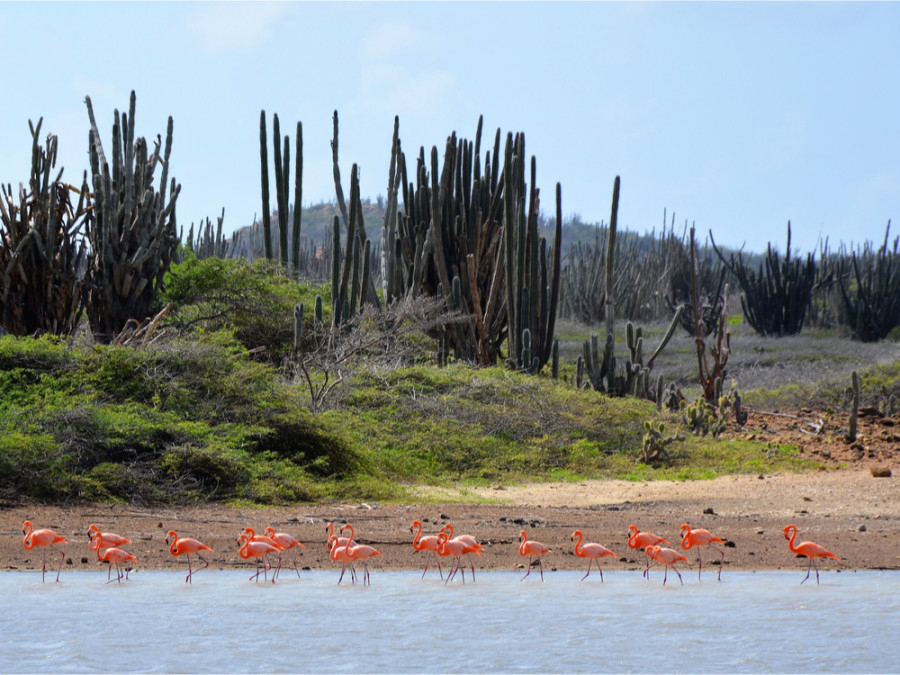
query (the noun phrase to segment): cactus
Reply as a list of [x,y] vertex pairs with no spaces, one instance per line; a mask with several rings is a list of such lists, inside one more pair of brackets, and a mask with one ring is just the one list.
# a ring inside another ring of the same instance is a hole
[[815,254],[807,254],[806,263],[791,258],[791,229],[788,221],[787,234],[787,244],[783,261],[769,244],[765,261],[765,271],[761,263],[756,273],[744,260],[740,252],[736,261],[733,254],[727,262],[713,242],[714,249],[722,262],[737,278],[743,291],[741,302],[744,315],[752,327],[762,336],[781,336],[798,334],[802,329],[804,318],[810,306],[813,286],[816,278]]
[[664,435],[665,431],[665,424],[661,421],[658,426],[654,426],[651,421],[645,421],[644,426],[646,432],[643,438],[641,462],[648,463],[665,460],[669,458],[669,454],[667,448],[673,442],[685,440],[685,437],[677,433],[667,436]]
[[[561,188],[557,185],[557,225],[554,245],[548,255],[546,242],[538,236],[539,193],[534,186],[536,161],[531,159],[531,188],[526,191],[524,134],[507,135],[500,171],[501,136],[498,129],[492,152],[488,152],[482,168],[480,153],[483,118],[479,120],[474,143],[450,134],[445,145],[442,169],[438,161],[438,149],[433,146],[427,163],[424,148],[419,151],[413,182],[408,180],[406,158],[399,143],[398,122],[395,118],[387,212],[382,232],[390,239],[382,244],[382,267],[385,298],[389,300],[422,294],[439,296],[468,319],[454,325],[448,336],[461,359],[491,366],[498,359],[505,340],[510,364],[532,372],[537,357],[539,369],[550,360],[559,298],[561,221]],[[522,362],[522,336],[526,327],[531,333],[531,363]],[[450,297],[452,277],[460,280],[459,303]]]
[[[130,320],[142,321],[154,314],[157,295],[177,248],[175,205],[181,188],[172,178],[168,196],[167,185],[172,141],[173,121],[169,116],[164,151],[159,139],[151,154],[144,138],[134,139],[135,94],[132,90],[128,115],[115,111],[113,133],[113,166],[109,167],[102,145],[89,96],[85,100],[91,125],[90,140],[90,158],[94,188],[95,208],[88,222],[88,236],[92,257],[87,274],[87,283],[90,288],[87,313],[93,335],[102,340],[112,340]],[[162,167],[159,189],[153,188],[153,172],[159,163]]]
[[848,431],[845,437],[848,443],[856,442],[857,438],[857,431],[859,406],[860,386],[858,372],[853,371],[851,375],[851,404],[848,425]]
[[[288,135],[281,139],[278,114],[273,114],[273,159],[275,175],[276,203],[278,222],[278,251],[281,264],[287,269],[290,257],[294,271],[300,273],[300,245],[302,182],[302,124],[298,121],[296,131],[296,142],[297,152],[295,166],[295,199],[293,207],[293,218],[289,224],[290,204],[290,141]],[[269,200],[269,183],[265,110],[260,114],[260,146],[262,189],[262,219],[266,259],[274,259]]]
[[888,221],[883,244],[876,252],[867,244],[862,251],[852,253],[850,257],[843,255],[839,257],[834,267],[834,274],[838,283],[842,305],[854,338],[864,342],[873,342],[886,338],[896,326],[900,325],[900,251],[896,237],[892,248],[888,247],[890,221]]
[[[59,142],[55,135],[49,134],[43,147],[38,144],[42,119],[35,126],[28,120],[32,138],[32,162],[27,192],[20,186],[18,207],[13,199],[12,185],[3,185],[0,197],[0,219],[3,229],[0,251],[0,323],[7,332],[14,335],[28,335],[44,332],[70,336],[75,330],[85,307],[86,289],[82,276],[88,250],[84,241],[83,228],[92,206],[86,171],[80,189],[62,182],[62,168],[53,181],[49,171],[55,166]],[[77,208],[71,204],[71,193],[79,194]]]
[[[224,219],[224,206],[221,215],[217,219],[217,226],[214,234],[211,222],[208,217],[199,227],[195,239],[193,222],[190,227],[187,239],[183,244],[184,248],[192,252],[198,260],[212,257],[223,258],[229,257],[229,253],[233,251],[233,245],[229,246],[222,232]],[[180,235],[179,242],[183,241]]]
[[[359,190],[359,167],[354,163],[351,170],[351,184],[349,213],[345,200],[338,160],[338,114],[335,109],[333,117],[333,131],[332,148],[333,170],[336,198],[340,214],[348,233],[347,247],[344,255],[349,257],[355,246],[353,239],[358,240],[360,252],[364,250],[367,237],[363,220],[361,201]],[[375,289],[374,282],[370,275],[360,281],[363,285],[363,294],[366,301],[376,308],[381,309],[381,302]]]

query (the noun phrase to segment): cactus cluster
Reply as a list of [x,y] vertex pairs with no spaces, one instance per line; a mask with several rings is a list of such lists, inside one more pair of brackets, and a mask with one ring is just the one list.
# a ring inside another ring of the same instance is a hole
[[[274,113],[272,122],[273,130],[273,157],[276,193],[276,213],[278,220],[278,251],[281,264],[287,269],[290,255],[290,267],[298,272],[300,268],[300,249],[302,180],[303,161],[302,156],[302,123],[298,121],[296,129],[296,152],[294,184],[294,208],[290,203],[290,137],[285,135],[282,142],[278,115]],[[260,152],[261,170],[262,224],[265,258],[272,260],[275,256],[271,227],[270,198],[266,116],[263,109],[260,114]]]
[[481,141],[483,118],[479,118],[475,140],[458,139],[455,132],[447,139],[441,168],[437,146],[432,148],[428,162],[422,147],[417,158],[414,180],[410,180],[399,136],[399,121],[395,118],[382,246],[382,280],[386,302],[421,294],[440,297],[462,320],[441,330],[444,354],[452,350],[457,358],[483,365],[496,364],[504,342],[508,343],[508,362],[515,367],[535,373],[551,359],[560,274],[561,188],[557,185],[557,221],[554,244],[550,249],[538,233],[539,193],[536,187],[536,160],[530,159],[530,188],[525,183],[525,134],[507,134],[500,167],[501,135],[497,129],[492,152],[487,151],[482,168]]
[[[65,335],[73,333],[84,310],[86,295],[83,275],[88,253],[84,240],[83,228],[91,207],[91,198],[85,173],[80,190],[62,181],[62,168],[54,179],[50,171],[55,167],[59,142],[55,135],[49,134],[43,147],[39,141],[42,117],[35,126],[29,121],[32,138],[32,161],[28,190],[20,186],[17,202],[10,184],[0,186],[0,218],[3,228],[0,239],[0,268],[4,271],[0,280],[0,324],[12,335],[28,335],[41,332]],[[73,206],[71,199],[72,193],[80,195],[77,204]]]
[[838,258],[835,265],[835,276],[838,282],[842,304],[849,325],[855,338],[864,342],[873,342],[886,338],[900,323],[900,251],[897,246],[900,242],[896,237],[891,247],[888,240],[890,224],[889,220],[882,246],[876,252],[868,244],[860,252],[855,251],[848,257],[844,255]]
[[[678,308],[659,344],[645,364],[644,356],[643,328],[637,327],[630,321],[626,323],[626,344],[630,357],[625,360],[622,374],[618,372],[615,351],[615,306],[613,294],[607,293],[604,300],[604,313],[607,332],[602,354],[599,348],[599,338],[595,333],[583,345],[583,355],[579,357],[576,366],[576,387],[584,387],[584,375],[588,377],[593,389],[613,395],[628,395],[660,401],[663,394],[663,385],[660,378],[651,386],[650,373],[654,362],[670,340],[684,310],[682,306]],[[614,183],[610,224],[607,240],[605,273],[607,278],[607,288],[612,288],[615,267],[617,214],[621,179],[617,176]]]
[[195,239],[194,223],[191,224],[188,234],[187,239],[183,239],[183,229],[179,235],[179,241],[183,242],[184,249],[191,251],[197,259],[203,259],[214,257],[223,259],[231,257],[231,251],[235,244],[235,240],[228,240],[223,236],[224,206],[221,215],[217,219],[215,231],[211,222],[208,217],[197,229]]
[[816,266],[813,254],[807,254],[805,262],[791,256],[791,229],[788,221],[787,234],[787,244],[783,260],[769,243],[765,258],[756,271],[744,260],[740,252],[736,260],[733,253],[727,261],[719,250],[713,245],[722,262],[737,278],[743,291],[741,302],[744,314],[748,322],[762,336],[781,336],[799,334],[811,301],[813,287],[816,280]]
[[[132,90],[128,115],[115,111],[112,135],[112,165],[106,159],[89,96],[85,100],[91,125],[90,140],[90,161],[93,181],[94,207],[87,222],[87,231],[92,257],[86,276],[89,295],[87,312],[92,332],[97,339],[110,340],[121,331],[129,320],[141,320],[152,315],[159,288],[176,252],[178,242],[175,207],[180,188],[173,177],[167,187],[174,121],[169,116],[164,148],[159,136],[151,153],[145,138],[134,138],[136,96]],[[154,187],[154,172],[159,164],[162,170],[158,189]]]
[[662,421],[658,425],[654,425],[651,421],[645,421],[644,426],[646,432],[643,437],[642,444],[642,453],[641,461],[648,464],[669,459],[669,454],[667,447],[674,442],[686,440],[684,436],[677,433],[665,436],[665,425]]

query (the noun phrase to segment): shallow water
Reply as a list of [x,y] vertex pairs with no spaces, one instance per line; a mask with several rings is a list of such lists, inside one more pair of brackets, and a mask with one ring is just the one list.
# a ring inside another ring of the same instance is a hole
[[136,572],[129,582],[107,584],[103,572],[64,572],[60,582],[41,583],[39,572],[0,573],[0,627],[5,648],[0,651],[0,672],[534,672],[900,672],[900,656],[895,649],[900,632],[900,572],[824,572],[817,587],[814,576],[801,587],[805,568],[794,571],[727,572],[719,583],[712,574],[700,584],[690,571],[684,572],[684,586],[671,574],[665,587],[655,569],[648,583],[635,571],[609,571],[602,584],[595,570],[583,583],[578,572],[547,572],[543,585],[536,571],[520,582],[521,573],[489,571],[445,587],[436,576],[421,581],[418,573],[373,570],[371,587],[336,585],[337,571],[303,572],[301,579],[283,572],[278,584],[249,582],[245,571],[201,571],[191,586],[184,583],[184,574],[168,571]]

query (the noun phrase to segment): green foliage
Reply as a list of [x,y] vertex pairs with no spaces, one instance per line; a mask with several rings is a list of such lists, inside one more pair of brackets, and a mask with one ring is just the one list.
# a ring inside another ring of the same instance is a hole
[[245,349],[265,348],[265,356],[270,362],[279,363],[292,350],[294,334],[294,307],[301,303],[313,307],[317,293],[330,298],[329,287],[298,283],[285,273],[283,268],[262,259],[251,264],[242,259],[225,260],[217,258],[199,260],[189,254],[183,263],[174,265],[166,277],[165,290],[161,297],[161,303],[173,303],[167,322],[183,332],[210,332],[228,330]]
[[91,499],[150,503],[240,499],[270,503],[320,498],[328,492],[319,485],[322,480],[340,481],[362,467],[352,448],[324,432],[306,410],[295,389],[279,383],[275,371],[265,365],[237,358],[220,346],[199,341],[191,343],[174,342],[141,350],[119,347],[73,348],[47,337],[38,340],[0,337],[0,382],[7,385],[0,392],[0,497],[61,501]]

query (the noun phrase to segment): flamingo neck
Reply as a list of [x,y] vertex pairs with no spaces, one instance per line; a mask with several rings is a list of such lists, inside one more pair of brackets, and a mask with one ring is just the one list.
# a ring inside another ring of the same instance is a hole
[[23,545],[26,550],[30,550],[34,548],[35,543],[31,538],[33,531],[33,524],[29,521],[25,521],[24,525],[25,537],[24,535]]
[[583,538],[583,534],[579,530],[576,534],[577,538],[575,545],[575,552],[576,556],[582,556],[583,549],[581,550]]
[[520,536],[522,540],[520,544],[519,551],[520,555],[526,555],[524,551],[527,541],[527,536],[524,530],[520,532]]
[[345,547],[345,551],[347,555],[349,555],[350,547],[354,537],[354,530],[352,525],[348,523],[345,527],[350,530],[350,534],[347,541]]
[[789,541],[789,550],[794,553],[798,553],[797,549],[794,544],[796,534],[797,530],[795,526],[792,525],[787,528],[791,531],[791,535]]
[[418,530],[415,535],[414,538],[413,546],[415,550],[419,551],[423,549],[425,545],[420,545],[419,542],[420,537],[423,527],[421,522],[416,521],[413,525],[418,524]]
[[178,555],[178,553],[176,549],[177,540],[177,536],[178,535],[173,532],[172,537],[172,542],[170,545],[169,549],[171,554],[174,555]]
[[448,523],[444,526],[448,532],[448,540],[453,539],[454,529],[452,525],[453,524]]

